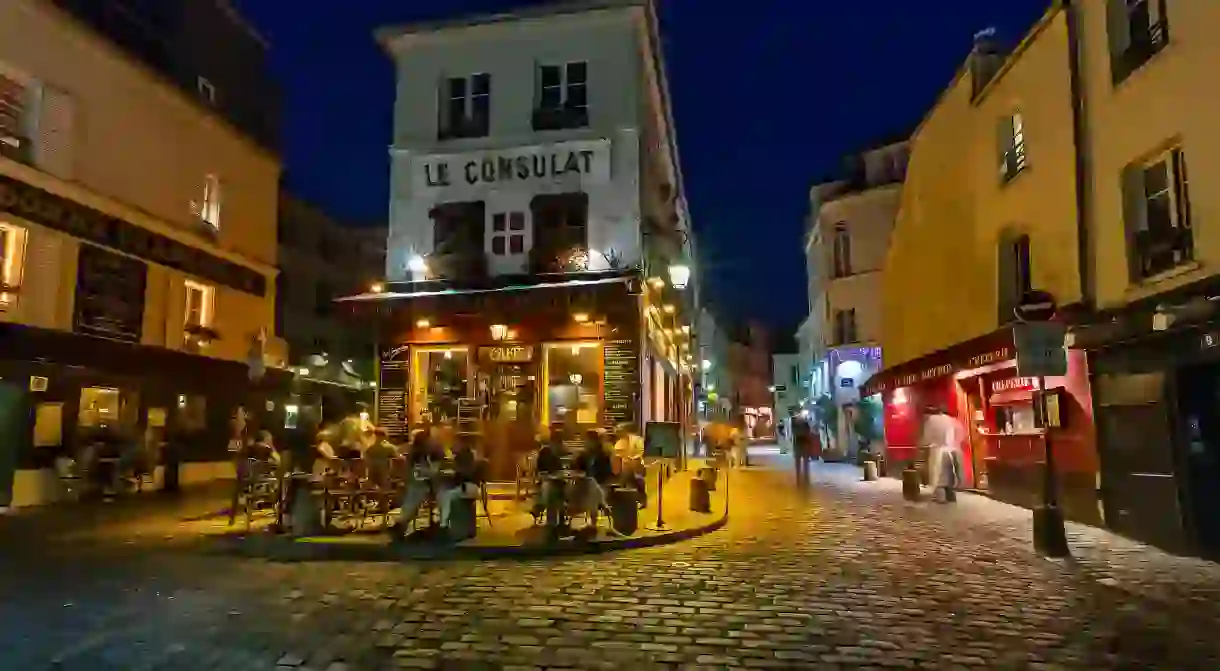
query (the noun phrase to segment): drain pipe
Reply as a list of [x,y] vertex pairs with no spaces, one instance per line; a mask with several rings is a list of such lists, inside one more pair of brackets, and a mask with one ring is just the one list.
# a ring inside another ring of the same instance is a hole
[[1091,244],[1091,150],[1084,78],[1083,49],[1079,3],[1072,0],[1060,0],[1066,18],[1070,93],[1072,107],[1077,246],[1078,274],[1081,297],[1080,301],[1085,315],[1092,315],[1096,309],[1096,300],[1092,260],[1093,256]]

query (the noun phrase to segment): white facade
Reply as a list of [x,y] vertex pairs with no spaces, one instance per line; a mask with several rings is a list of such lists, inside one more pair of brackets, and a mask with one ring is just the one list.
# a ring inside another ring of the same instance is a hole
[[774,399],[774,417],[778,420],[798,412],[803,400],[807,395],[804,380],[806,375],[802,367],[801,354],[776,354],[772,356],[772,383]]
[[[661,87],[654,73],[648,3],[623,0],[594,3],[576,10],[540,10],[468,23],[385,30],[378,37],[397,63],[398,83],[391,175],[392,180],[386,277],[391,281],[427,279],[421,260],[438,253],[432,213],[437,204],[483,202],[483,248],[491,276],[530,272],[530,252],[538,240],[534,200],[538,195],[582,193],[587,197],[587,222],[584,241],[589,253],[588,270],[635,266],[641,262],[641,207],[642,152],[663,164],[657,177],[675,185],[678,180],[667,119],[662,118]],[[555,129],[539,121],[540,110],[560,100],[563,114],[578,109],[585,123],[566,123]],[[476,122],[474,132],[451,132],[451,109],[462,104]],[[660,137],[652,148],[644,135],[654,128]],[[465,79],[467,84],[451,84],[452,79]],[[559,79],[547,81],[547,70]]]
[[810,311],[800,337],[807,356],[813,397],[829,394],[839,405],[858,402],[858,387],[882,367],[881,353],[877,346],[880,340],[880,282],[890,236],[897,215],[908,153],[907,143],[899,142],[870,150],[853,159],[848,178],[816,185],[810,191],[811,210],[806,245]]

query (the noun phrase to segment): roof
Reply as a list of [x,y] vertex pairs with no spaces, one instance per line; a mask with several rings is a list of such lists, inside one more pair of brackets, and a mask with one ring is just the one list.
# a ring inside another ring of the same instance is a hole
[[429,33],[516,21],[586,13],[593,11],[621,9],[646,6],[648,0],[566,0],[558,2],[547,2],[523,7],[511,11],[492,14],[476,14],[446,19],[397,24],[381,27],[374,31],[375,40],[384,48],[388,48],[390,41],[401,36]]

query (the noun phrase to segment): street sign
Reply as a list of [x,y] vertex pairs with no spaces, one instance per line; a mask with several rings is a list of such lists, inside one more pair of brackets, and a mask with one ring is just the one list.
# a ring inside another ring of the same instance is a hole
[[1031,290],[1023,294],[1018,305],[1014,309],[1014,317],[1021,322],[1029,322],[1050,321],[1056,317],[1058,307],[1056,299],[1051,293],[1040,290]]
[[1041,321],[1017,324],[1013,326],[1013,339],[1017,354],[1017,374],[1021,377],[1061,376],[1067,375],[1067,351],[1065,346],[1066,326],[1058,322]]
[[774,391],[777,392],[785,392],[786,390],[786,386],[784,385],[775,385],[774,387]]

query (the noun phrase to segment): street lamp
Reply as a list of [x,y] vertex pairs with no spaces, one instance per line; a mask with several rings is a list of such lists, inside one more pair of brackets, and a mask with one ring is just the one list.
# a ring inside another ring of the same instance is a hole
[[669,265],[668,271],[670,283],[673,287],[680,290],[687,288],[691,274],[691,270],[688,265],[679,263]]

